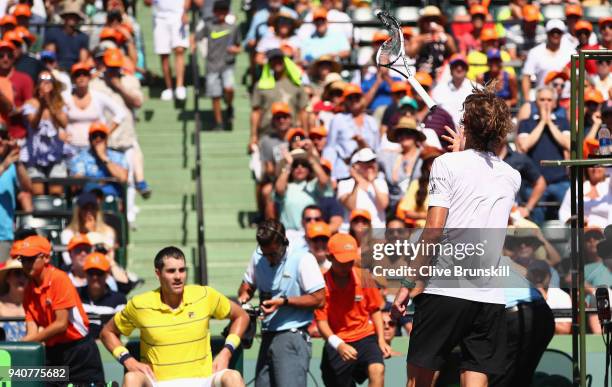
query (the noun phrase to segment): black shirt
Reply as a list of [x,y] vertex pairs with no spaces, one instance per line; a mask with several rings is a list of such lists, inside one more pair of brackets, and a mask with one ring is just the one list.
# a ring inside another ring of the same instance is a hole
[[15,67],[17,70],[27,74],[32,80],[35,85],[36,85],[38,81],[38,77],[41,71],[44,71],[45,67],[42,62],[34,58],[27,54],[22,54],[15,64]]
[[507,154],[503,161],[504,161],[521,174],[521,191],[528,187],[533,187],[535,183],[541,175],[541,173],[539,169],[532,159],[525,155],[514,151],[507,145]]
[[113,317],[115,313],[123,309],[127,302],[125,295],[111,290],[107,287],[106,292],[99,300],[92,301],[88,293],[88,286],[81,287],[77,289],[82,302],[85,312],[89,314],[95,314],[101,317],[98,319],[90,319],[89,336],[95,339],[98,338],[103,325]]

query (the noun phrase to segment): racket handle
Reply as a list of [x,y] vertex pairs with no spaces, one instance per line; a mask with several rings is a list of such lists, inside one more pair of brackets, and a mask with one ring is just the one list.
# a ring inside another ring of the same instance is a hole
[[425,90],[417,80],[413,77],[408,77],[408,80],[413,90],[417,92],[421,98],[423,100],[430,110],[434,107],[436,106],[436,104]]

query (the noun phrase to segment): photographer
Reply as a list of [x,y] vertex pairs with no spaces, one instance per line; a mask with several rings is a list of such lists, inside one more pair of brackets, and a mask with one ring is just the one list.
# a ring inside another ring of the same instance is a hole
[[307,377],[311,355],[311,346],[310,337],[307,332],[307,327],[313,319],[313,310],[325,306],[325,283],[315,257],[303,249],[290,249],[283,224],[274,220],[267,220],[259,224],[256,236],[258,247],[253,254],[238,293],[238,301],[245,304],[253,297],[255,290],[259,290],[259,296],[261,303],[261,310],[265,316],[262,322],[262,341],[257,362],[255,387],[280,386],[306,387]]
[[[14,216],[16,208],[17,187],[30,199],[29,194],[31,190],[31,182],[24,165],[18,162],[20,150],[14,139],[9,141],[9,134],[3,127],[0,131],[0,205],[1,209],[0,214],[0,262],[6,261],[9,257],[9,253],[14,236],[13,230]],[[31,201],[26,200],[26,203],[22,203],[23,210],[27,211],[31,211]]]

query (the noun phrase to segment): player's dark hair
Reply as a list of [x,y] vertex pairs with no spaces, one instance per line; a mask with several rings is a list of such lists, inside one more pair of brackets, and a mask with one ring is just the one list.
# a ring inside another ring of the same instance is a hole
[[155,269],[162,270],[164,265],[164,258],[170,258],[186,260],[185,256],[182,250],[174,246],[169,246],[160,250],[156,255],[154,259],[154,265]]
[[274,243],[283,244],[288,244],[285,234],[285,229],[284,225],[280,222],[272,219],[268,219],[260,223],[257,229],[256,236],[257,243],[261,246],[268,246]]
[[472,94],[467,97],[463,104],[464,114],[461,122],[464,127],[466,138],[466,148],[472,149],[485,152],[496,152],[502,142],[510,131],[512,127],[511,117],[509,109],[504,100],[495,95],[495,82],[490,82],[483,88],[474,88]]
[[323,213],[321,207],[315,204],[313,204],[305,207],[302,212],[301,217],[303,219],[305,215],[306,211],[311,210],[317,210],[322,213]]

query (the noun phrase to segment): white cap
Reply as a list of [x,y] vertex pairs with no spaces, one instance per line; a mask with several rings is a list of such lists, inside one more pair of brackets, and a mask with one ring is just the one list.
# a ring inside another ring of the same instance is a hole
[[351,164],[354,164],[360,162],[369,162],[375,160],[376,160],[376,156],[372,149],[368,148],[363,148],[355,153],[351,158]]
[[564,34],[567,30],[566,26],[562,20],[558,19],[550,19],[546,24],[545,28],[546,32],[549,32],[556,29],[562,31]]

